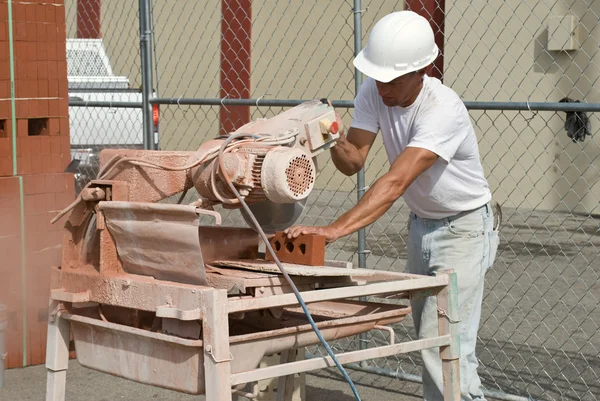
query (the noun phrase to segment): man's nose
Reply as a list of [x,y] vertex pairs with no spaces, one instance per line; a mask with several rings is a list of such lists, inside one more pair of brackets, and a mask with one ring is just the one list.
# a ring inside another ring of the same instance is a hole
[[376,86],[380,95],[383,96],[386,94],[387,94],[387,85],[378,81],[376,81]]

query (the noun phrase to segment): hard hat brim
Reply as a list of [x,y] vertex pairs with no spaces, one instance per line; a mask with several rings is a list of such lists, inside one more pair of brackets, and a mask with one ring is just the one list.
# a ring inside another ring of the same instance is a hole
[[420,65],[405,69],[401,71],[388,67],[379,66],[369,61],[365,55],[365,48],[353,59],[353,65],[364,74],[380,82],[387,83],[399,77],[421,69],[426,67],[433,63],[439,54],[439,50],[437,46],[433,49],[433,53],[425,60]]
[[378,66],[374,64],[365,57],[365,51],[364,49],[353,59],[353,65],[360,71],[367,76],[376,80],[380,82],[387,83],[400,76],[406,74],[403,72],[399,72],[389,68],[385,68]]

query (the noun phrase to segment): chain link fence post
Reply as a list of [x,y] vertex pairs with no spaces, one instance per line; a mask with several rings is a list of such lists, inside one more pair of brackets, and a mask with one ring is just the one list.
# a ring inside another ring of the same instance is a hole
[[[354,0],[353,8],[354,20],[354,58],[358,55],[362,49],[362,19],[361,0]],[[364,228],[359,230],[358,235],[358,243],[357,248],[359,268],[366,268],[366,231]],[[357,202],[360,201],[365,191],[365,172],[363,167],[357,174]],[[354,68],[355,92],[355,96],[357,95],[362,83],[362,74],[358,69]],[[359,335],[359,349],[363,349],[367,348],[367,333],[363,333]],[[361,297],[361,301],[366,301],[366,297]],[[365,361],[361,361],[361,365],[366,363]]]
[[153,125],[152,106],[149,102],[152,96],[153,89],[152,84],[152,44],[151,7],[148,0],[139,0],[140,45],[140,53],[142,84],[142,98],[144,145],[145,150],[156,150],[158,144],[153,132]]

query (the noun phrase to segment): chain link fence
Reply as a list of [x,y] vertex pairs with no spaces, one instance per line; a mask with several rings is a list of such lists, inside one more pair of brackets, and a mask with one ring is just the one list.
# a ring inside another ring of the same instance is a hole
[[[443,22],[443,78],[467,103],[478,137],[483,165],[496,201],[502,205],[503,217],[500,247],[494,267],[488,272],[478,344],[481,377],[489,395],[501,399],[600,400],[600,283],[598,261],[600,246],[600,140],[597,135],[600,100],[597,84],[600,73],[600,0],[469,1],[446,0]],[[305,0],[301,1],[251,0],[151,1],[153,67],[145,72],[154,75],[154,104],[160,104],[159,147],[165,150],[194,150],[225,127],[239,126],[240,120],[274,116],[298,100],[328,97],[336,102],[347,126],[352,120],[351,102],[357,89],[353,64],[356,28],[363,45],[373,24],[387,13],[405,8],[404,1]],[[96,151],[104,146],[143,147],[138,1],[104,0],[98,12],[87,12],[89,26],[100,26],[102,44],[114,76],[127,79],[129,98],[115,91],[92,91],[111,95],[110,99],[95,97],[79,101],[74,90],[70,107],[72,144]],[[400,201],[366,231],[362,248],[356,234],[328,246],[328,257],[360,263],[357,249],[366,249],[365,268],[400,271],[405,267],[408,208]],[[327,154],[317,160],[322,170],[303,217],[302,224],[327,224],[351,208],[357,201],[357,182],[336,172]],[[397,379],[419,380],[421,359],[414,353],[354,366],[353,377],[360,383],[384,386],[382,376],[397,384]],[[388,170],[388,161],[381,143],[376,141],[365,168],[366,186]],[[381,332],[337,342],[337,350],[347,350],[387,341]],[[86,23],[75,0],[67,2],[70,39],[82,36],[77,26]],[[441,29],[437,0],[406,1],[431,19],[434,26]],[[399,340],[415,337],[410,320],[395,328]],[[224,215],[227,225],[244,225],[238,211],[229,211]],[[110,101],[102,107],[84,107],[89,100]],[[235,97],[253,99],[241,106],[228,102]],[[574,127],[564,121],[584,122]]]

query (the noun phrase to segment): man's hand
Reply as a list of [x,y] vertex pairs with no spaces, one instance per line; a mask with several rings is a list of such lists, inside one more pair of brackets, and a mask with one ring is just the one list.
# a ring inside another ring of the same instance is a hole
[[293,226],[283,231],[289,239],[294,239],[301,235],[312,234],[321,235],[325,236],[326,240],[328,243],[336,241],[340,236],[336,229],[335,229],[330,226]]

